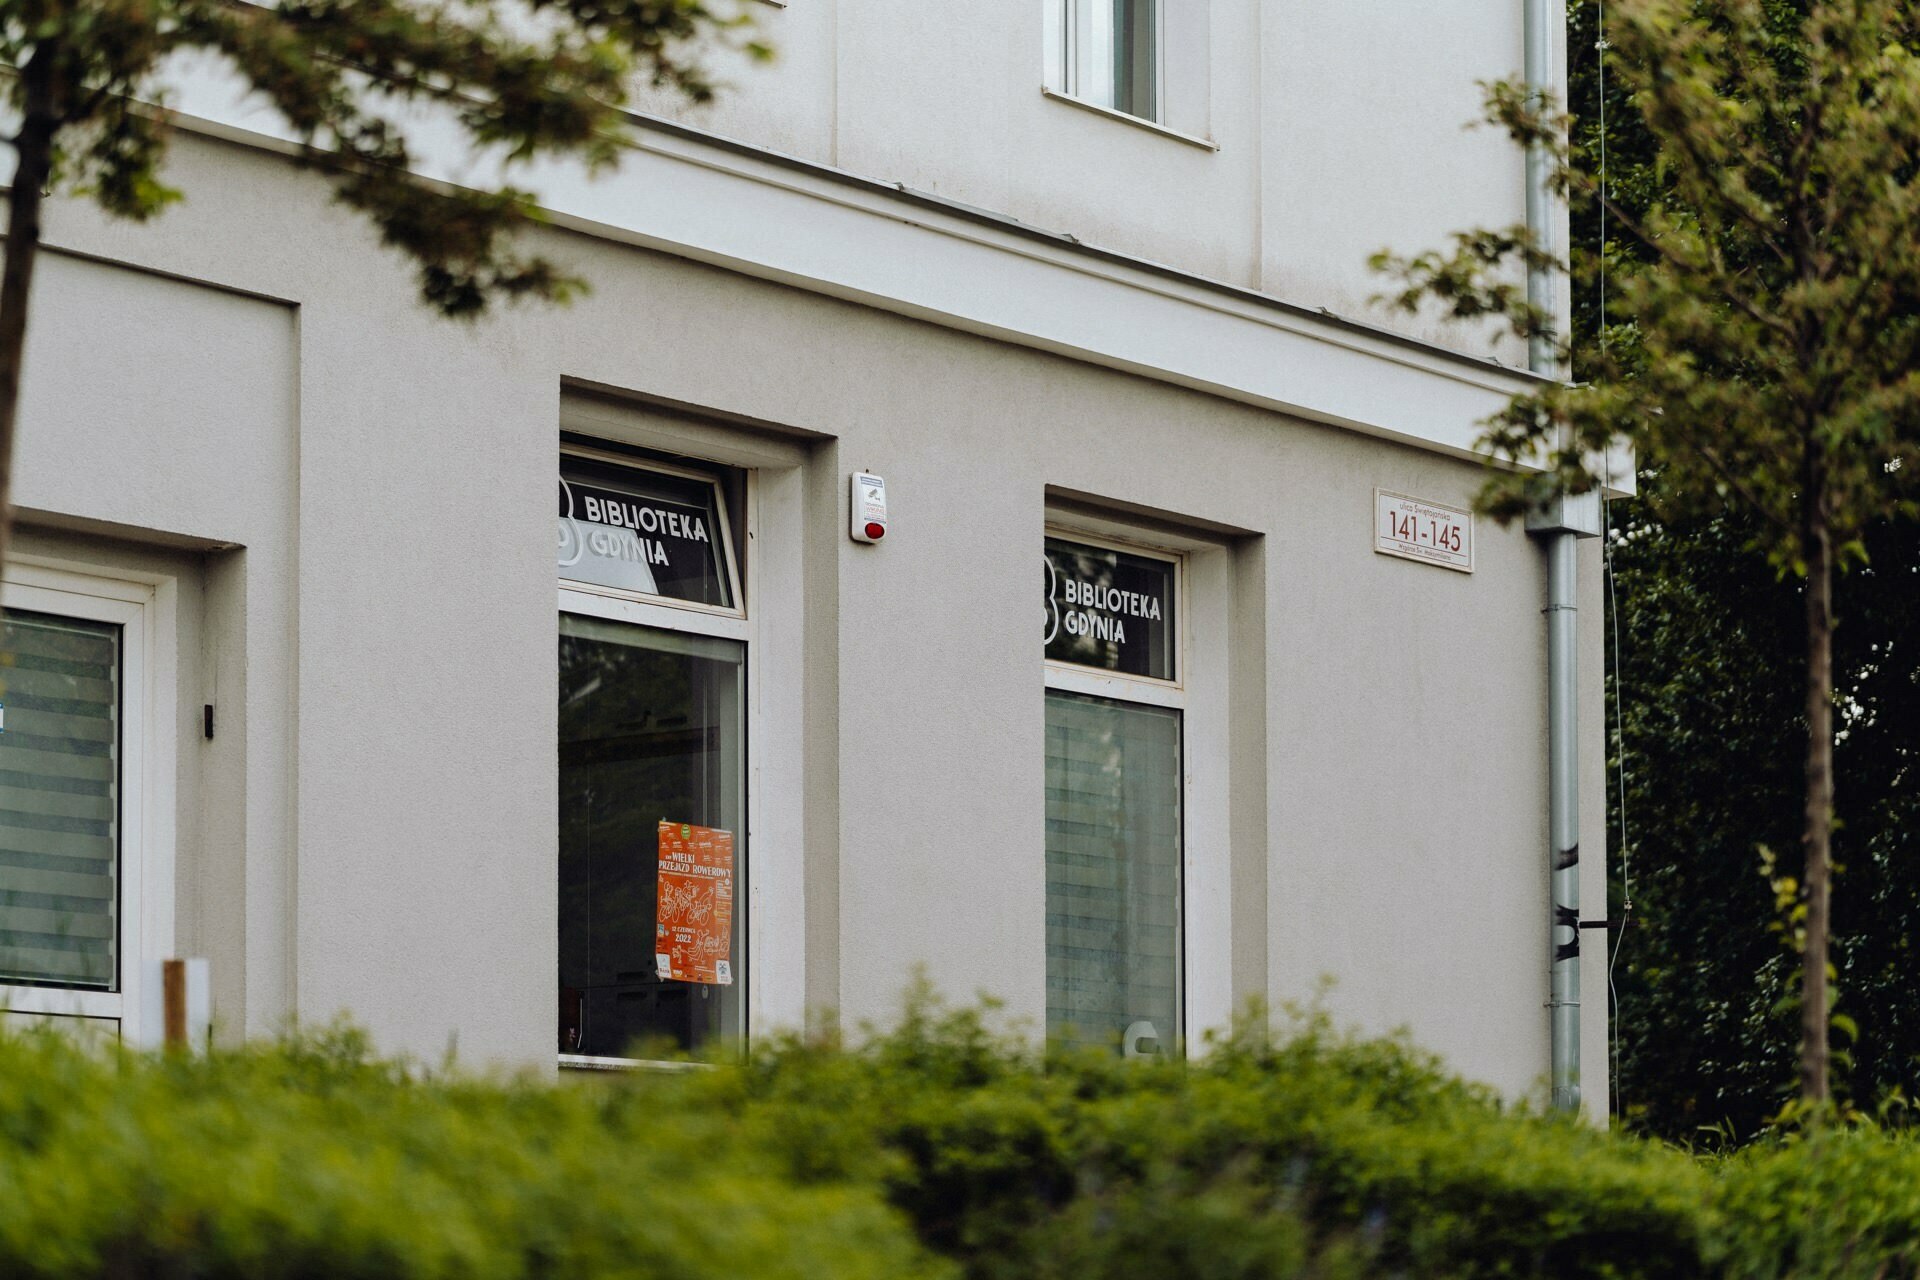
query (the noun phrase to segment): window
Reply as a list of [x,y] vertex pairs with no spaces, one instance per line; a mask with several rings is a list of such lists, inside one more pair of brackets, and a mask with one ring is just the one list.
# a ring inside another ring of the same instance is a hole
[[9,609],[0,644],[13,661],[4,670],[7,721],[0,733],[0,981],[107,991],[116,989],[118,973],[119,779],[120,627],[112,623]]
[[1151,121],[1161,120],[1159,0],[1046,0],[1046,88],[1089,103]]
[[694,1051],[739,1037],[744,1031],[746,631],[722,478],[598,451],[568,449],[561,458],[561,509],[557,565],[561,580],[558,649],[559,872],[558,1047],[563,1063],[615,1063],[651,1044]]
[[1170,1052],[1181,1042],[1183,1020],[1184,695],[1177,658],[1180,560],[1169,555],[1082,540],[1049,536],[1045,543],[1046,635],[1045,753],[1047,1015],[1049,1036],[1081,1043],[1119,1046],[1129,1056]]
[[736,605],[730,530],[725,519],[720,489],[714,479],[675,471],[640,471],[582,453],[566,455],[560,481],[559,570],[568,580],[691,604],[731,609]]
[[0,1007],[16,1013],[97,1018],[124,1029],[137,1016],[144,901],[141,768],[149,587],[12,564],[7,571],[0,642],[0,831]]

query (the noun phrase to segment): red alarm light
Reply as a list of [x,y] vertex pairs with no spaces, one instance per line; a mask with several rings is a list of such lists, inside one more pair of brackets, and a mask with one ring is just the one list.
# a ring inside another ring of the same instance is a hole
[[884,537],[886,530],[886,526],[878,522],[868,522],[865,526],[864,531],[868,539],[877,541]]

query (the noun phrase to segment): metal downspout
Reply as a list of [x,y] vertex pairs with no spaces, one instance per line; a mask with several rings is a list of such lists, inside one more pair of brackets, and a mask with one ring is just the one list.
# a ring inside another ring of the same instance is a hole
[[1547,537],[1548,577],[1547,602],[1550,847],[1551,860],[1550,983],[1551,1107],[1556,1111],[1576,1112],[1580,1106],[1580,918],[1578,780],[1578,730],[1576,660],[1577,616],[1577,533],[1558,530]]
[[[1596,493],[1577,497],[1562,495],[1528,519],[1528,531],[1545,539],[1548,564],[1547,603],[1550,876],[1549,985],[1551,1106],[1555,1111],[1578,1112],[1581,1098],[1579,815],[1578,811],[1577,540],[1599,534]],[[1524,0],[1525,79],[1536,106],[1554,86],[1556,0]],[[1557,252],[1556,207],[1549,190],[1550,159],[1543,144],[1533,144],[1526,155],[1526,219],[1536,245]],[[1545,267],[1530,267],[1527,282],[1528,302],[1548,314],[1558,315],[1553,273]],[[1551,337],[1541,334],[1529,338],[1529,368],[1550,376],[1562,374]]]

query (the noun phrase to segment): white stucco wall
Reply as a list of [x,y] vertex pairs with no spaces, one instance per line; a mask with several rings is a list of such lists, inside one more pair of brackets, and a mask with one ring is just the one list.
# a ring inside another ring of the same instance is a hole
[[[176,829],[179,926],[214,963],[215,998],[230,1029],[264,1034],[293,1007],[295,826],[299,358],[296,308],[220,288],[56,253],[43,256],[36,278],[13,488],[20,520],[30,528],[18,550],[62,560],[178,576],[182,582],[180,687],[175,698],[181,773]],[[221,709],[218,741],[200,742],[200,707],[210,702]],[[36,537],[33,527],[83,530],[95,537]]]
[[748,6],[778,54],[770,65],[718,55],[713,66],[730,89],[711,106],[689,107],[660,92],[641,95],[643,108],[781,152],[996,211],[1096,245],[1467,350],[1524,362],[1524,350],[1497,334],[1391,313],[1372,304],[1382,285],[1365,264],[1377,249],[1411,253],[1442,246],[1454,231],[1521,224],[1525,217],[1520,153],[1495,129],[1467,129],[1483,117],[1481,82],[1517,78],[1521,72],[1523,7],[1519,0],[1450,0],[1419,6],[1375,0],[1328,5],[1298,0],[1164,0],[1167,123],[1215,144],[1208,150],[1042,97],[1042,0],[991,0],[965,5],[905,5],[877,0],[822,0],[788,7]]
[[[764,471],[779,497],[786,561],[762,606],[789,718],[779,727],[802,746],[773,762],[762,800],[781,809],[784,834],[755,855],[797,887],[773,904],[781,949],[753,956],[764,1025],[836,1007],[846,1018],[885,1017],[916,964],[958,996],[987,991],[1034,1026],[1044,1021],[1041,666],[1033,632],[1032,572],[1050,491],[1152,514],[1220,544],[1217,604],[1228,621],[1226,848],[1206,850],[1232,882],[1229,989],[1208,1000],[1301,996],[1333,975],[1335,1011],[1376,1031],[1403,1025],[1465,1072],[1518,1093],[1546,1071],[1544,653],[1539,552],[1518,529],[1478,528],[1479,563],[1471,577],[1378,557],[1370,549],[1375,485],[1463,505],[1479,480],[1478,463],[587,235],[553,232],[549,242],[596,286],[570,310],[515,309],[474,327],[449,326],[418,308],[397,263],[315,181],[258,149],[182,136],[172,178],[189,200],[143,229],[59,204],[37,302],[17,498],[37,528],[32,546],[112,566],[120,546],[164,548],[199,573],[196,645],[204,653],[181,714],[218,701],[224,726],[211,743],[183,733],[182,814],[198,814],[204,842],[182,839],[180,947],[215,956],[222,1011],[236,1032],[350,1010],[386,1047],[466,1060],[551,1063],[556,915],[554,574],[549,506],[565,387],[591,385],[612,403],[610,429]],[[884,545],[844,537],[845,473],[869,466],[888,476],[896,525]],[[620,397],[696,405],[736,426],[635,411],[618,427]],[[1589,1000],[1590,1099],[1602,1081],[1604,1004]],[[1585,846],[1595,876],[1603,825],[1590,786]]]

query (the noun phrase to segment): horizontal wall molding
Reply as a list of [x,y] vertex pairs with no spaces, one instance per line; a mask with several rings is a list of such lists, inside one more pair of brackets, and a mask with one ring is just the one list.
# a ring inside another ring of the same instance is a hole
[[[1098,248],[985,211],[702,133],[685,126],[634,115],[634,147],[616,170],[591,176],[575,165],[549,164],[514,171],[513,182],[535,192],[555,225],[959,330],[1454,456],[1475,457],[1481,422],[1539,379],[1531,373]],[[216,62],[183,60],[171,73],[167,105],[178,128],[287,153],[293,140],[275,113]],[[494,181],[450,124],[426,119],[411,129],[421,175],[459,186]]]

